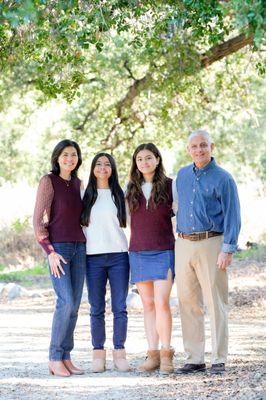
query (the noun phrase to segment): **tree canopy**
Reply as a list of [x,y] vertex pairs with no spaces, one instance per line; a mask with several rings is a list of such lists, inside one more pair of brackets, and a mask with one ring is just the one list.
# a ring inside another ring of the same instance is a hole
[[[262,0],[217,0],[150,1],[124,0],[96,1],[69,0],[61,1],[32,0],[2,1],[0,8],[0,48],[2,127],[6,126],[5,110],[7,106],[14,107],[14,96],[19,104],[16,124],[8,132],[3,127],[4,137],[3,146],[9,143],[10,156],[18,151],[16,146],[22,134],[22,129],[18,127],[27,124],[25,115],[29,115],[34,107],[26,107],[23,98],[31,91],[37,105],[52,99],[66,101],[64,118],[66,124],[60,134],[68,134],[78,140],[85,149],[85,155],[90,151],[105,150],[115,154],[119,161],[132,154],[132,148],[141,141],[152,140],[159,145],[170,146],[190,130],[207,124],[221,144],[220,156],[226,160],[232,152],[237,161],[255,165],[260,174],[263,163],[260,151],[250,160],[243,150],[247,141],[255,154],[254,136],[261,134],[263,107],[255,100],[263,98],[262,77],[265,73],[261,50],[264,41],[265,13]],[[59,136],[59,132],[51,128],[39,141],[44,147]],[[24,163],[16,155],[17,167]],[[18,93],[22,96],[19,101],[16,97]]]

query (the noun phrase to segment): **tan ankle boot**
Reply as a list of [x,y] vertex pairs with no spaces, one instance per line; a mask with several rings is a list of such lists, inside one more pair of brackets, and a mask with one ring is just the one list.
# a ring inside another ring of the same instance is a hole
[[160,372],[164,374],[168,374],[173,372],[174,370],[173,363],[174,349],[170,348],[171,349],[166,349],[162,348],[160,351]]
[[65,366],[62,361],[49,361],[48,368],[49,368],[49,372],[52,376],[53,375],[61,377],[68,377],[71,375],[70,373]]
[[160,351],[158,350],[148,350],[146,359],[145,359],[144,363],[139,366],[138,369],[141,372],[145,372],[152,371],[160,367]]
[[126,372],[130,370],[130,368],[128,362],[126,359],[126,354],[125,349],[114,349],[113,352],[113,361],[115,369],[119,370],[117,371]]
[[98,349],[100,350],[93,350],[93,355],[92,368],[92,372],[97,373],[103,372],[105,371],[106,359],[106,350],[102,349]]
[[71,374],[76,375],[82,375],[86,372],[84,370],[75,366],[70,359],[68,360],[63,360],[63,363],[66,368]]

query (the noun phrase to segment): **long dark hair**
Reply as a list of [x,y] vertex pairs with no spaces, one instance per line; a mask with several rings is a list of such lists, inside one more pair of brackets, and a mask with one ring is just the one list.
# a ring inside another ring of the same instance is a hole
[[114,202],[117,208],[117,216],[121,227],[126,227],[126,212],[124,194],[122,189],[119,183],[118,175],[116,165],[114,159],[111,155],[107,153],[102,152],[95,155],[92,161],[88,183],[85,192],[83,199],[83,210],[81,216],[81,225],[85,226],[89,225],[91,210],[96,201],[98,195],[97,188],[97,179],[94,174],[94,169],[99,158],[105,156],[109,161],[111,165],[112,173],[108,181],[112,196]]
[[137,210],[140,204],[140,199],[142,194],[142,190],[141,186],[144,181],[143,175],[138,169],[136,161],[137,155],[140,151],[144,150],[148,150],[154,154],[154,156],[160,161],[156,167],[152,183],[151,200],[155,209],[159,203],[165,203],[168,201],[168,197],[166,183],[167,179],[162,161],[162,157],[160,152],[156,146],[152,143],[145,143],[138,146],[135,151],[132,158],[132,162],[130,172],[129,182],[127,187],[126,198],[128,202],[130,212]]
[[68,139],[64,139],[57,144],[54,149],[51,156],[51,165],[52,167],[51,172],[56,175],[60,175],[60,167],[58,161],[58,159],[61,154],[66,147],[73,147],[76,149],[78,157],[78,162],[74,170],[72,171],[71,172],[71,176],[75,177],[77,176],[77,172],[79,168],[82,163],[81,151],[79,145],[74,141]]

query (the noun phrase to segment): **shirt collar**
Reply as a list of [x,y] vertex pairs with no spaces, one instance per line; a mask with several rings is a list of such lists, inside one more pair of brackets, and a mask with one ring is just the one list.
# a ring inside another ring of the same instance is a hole
[[200,171],[201,172],[206,172],[216,167],[217,165],[215,160],[214,157],[211,157],[211,161],[205,166],[204,167],[199,169],[199,168],[196,167],[195,163],[191,164],[193,165],[193,171],[196,172]]

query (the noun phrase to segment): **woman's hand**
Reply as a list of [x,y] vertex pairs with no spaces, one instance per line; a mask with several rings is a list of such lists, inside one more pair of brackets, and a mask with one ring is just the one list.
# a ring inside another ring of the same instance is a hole
[[65,274],[64,270],[61,264],[61,260],[64,264],[67,264],[66,260],[59,254],[55,252],[53,252],[48,255],[48,258],[51,271],[51,274],[58,278],[60,278],[60,271],[64,276]]

